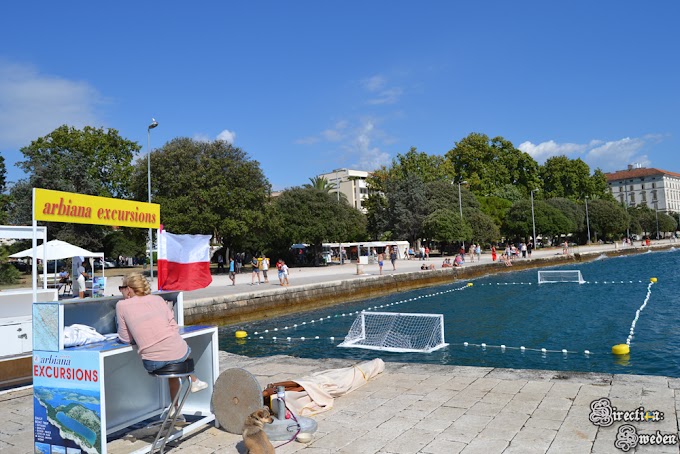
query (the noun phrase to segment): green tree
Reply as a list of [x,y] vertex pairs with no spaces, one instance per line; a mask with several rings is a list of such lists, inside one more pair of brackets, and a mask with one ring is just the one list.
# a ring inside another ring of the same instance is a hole
[[454,148],[446,152],[446,160],[451,164],[453,173],[456,177],[469,182],[472,191],[483,196],[490,196],[500,187],[506,185],[516,185],[525,195],[533,188],[540,187],[537,175],[538,164],[527,154],[515,148],[512,143],[501,137],[490,139],[486,134],[472,133],[456,143]]
[[385,236],[389,231],[388,201],[383,193],[369,193],[368,197],[361,203],[367,212],[366,216],[367,224],[367,229],[369,237],[374,240],[387,239]]
[[565,233],[575,233],[583,231],[586,227],[585,218],[585,205],[578,204],[572,200],[565,198],[552,198],[545,201],[547,203],[562,212],[566,217],[572,223],[571,228],[568,232],[562,232]]
[[596,235],[595,241],[598,237],[602,239],[613,238],[617,239],[625,233],[629,222],[629,216],[624,207],[613,201],[605,199],[597,199],[589,202],[589,218],[591,229]]
[[464,241],[472,236],[472,230],[467,222],[461,218],[459,213],[450,209],[438,209],[425,217],[422,228],[424,237],[434,241],[442,243],[442,251],[445,245],[452,244],[452,243]]
[[[141,149],[138,144],[121,137],[115,129],[94,128],[87,126],[81,130],[64,125],[56,129],[46,136],[38,138],[28,146],[20,148],[25,160],[17,163],[28,175],[28,179],[17,182],[11,192],[12,199],[11,222],[18,224],[30,225],[32,219],[31,206],[31,187],[108,197],[125,198],[128,194],[127,190],[130,179],[132,157]],[[49,237],[63,240],[91,250],[101,250],[103,236],[110,230],[104,227],[83,224],[47,223]]]
[[627,211],[631,219],[630,227],[631,233],[642,234],[651,234],[652,232],[656,232],[656,218],[654,210],[646,206],[639,205],[637,206],[629,207]]
[[481,211],[492,218],[496,226],[502,226],[507,213],[513,203],[512,201],[502,198],[494,196],[490,196],[488,197],[478,197]]
[[366,222],[365,217],[362,213],[345,203],[338,203],[332,194],[313,188],[295,187],[284,191],[274,201],[277,220],[276,243],[291,245],[297,243],[305,243],[313,245],[315,258],[318,264],[322,242],[342,242],[362,240],[366,240]]
[[[250,159],[246,152],[224,141],[203,142],[187,138],[176,138],[151,153],[152,186],[152,202],[161,205],[161,222],[166,230],[180,234],[211,234],[224,246],[237,248],[245,246],[252,236],[261,235],[262,230],[267,229],[267,220],[264,216],[264,206],[269,201],[270,185],[257,161]],[[132,185],[132,194],[139,200],[147,200],[147,163],[144,157],[135,162]]]
[[538,170],[542,181],[545,198],[567,198],[573,200],[582,200],[587,196],[594,198],[600,198],[608,194],[606,177],[599,168],[591,175],[589,166],[579,158],[572,160],[563,155],[549,158]]
[[[558,209],[542,200],[534,200],[534,217],[537,237],[539,234],[543,239],[553,237],[562,234],[570,233],[574,231],[574,224]],[[528,200],[523,200],[516,203],[508,210],[503,228],[505,234],[509,237],[523,238],[527,239],[533,236],[533,226],[531,210],[531,202]]]
[[388,171],[390,179],[407,180],[416,176],[426,183],[433,181],[446,179],[450,173],[447,169],[444,158],[437,155],[430,155],[424,152],[418,152],[414,146],[406,154],[399,154],[394,158]]
[[499,227],[492,217],[479,210],[471,208],[464,209],[464,218],[467,224],[471,226],[471,234],[466,238],[468,239],[485,244],[489,244],[497,242],[501,237]]
[[[670,232],[675,232],[677,225],[676,219],[664,212],[659,212],[658,215],[659,237],[661,238],[665,237],[665,233]],[[652,234],[656,237],[656,223],[654,230]]]
[[389,221],[392,227],[392,239],[400,240],[404,239],[408,240],[410,244],[414,244],[416,240],[422,237],[422,228],[424,219],[430,211],[428,209],[427,188],[423,180],[417,176],[414,176],[407,180],[389,180],[387,189]]
[[460,211],[469,208],[479,209],[480,205],[474,194],[463,185],[460,186],[460,195],[458,184],[449,180],[437,180],[426,183],[427,211],[430,213],[440,209],[450,209],[459,213],[460,217]]
[[8,257],[9,253],[8,249],[4,246],[0,246],[0,285],[9,285],[18,283],[21,274],[19,270],[8,262]]
[[10,202],[10,198],[8,194],[6,194],[7,189],[6,184],[6,171],[5,158],[0,155],[0,224],[7,224],[9,217]]

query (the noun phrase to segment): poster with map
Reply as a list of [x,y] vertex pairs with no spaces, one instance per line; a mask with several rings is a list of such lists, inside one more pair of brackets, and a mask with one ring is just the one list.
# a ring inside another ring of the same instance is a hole
[[52,452],[100,454],[104,452],[102,443],[106,442],[101,433],[101,397],[99,361],[99,352],[67,351],[33,351],[34,413],[34,440],[35,452]]

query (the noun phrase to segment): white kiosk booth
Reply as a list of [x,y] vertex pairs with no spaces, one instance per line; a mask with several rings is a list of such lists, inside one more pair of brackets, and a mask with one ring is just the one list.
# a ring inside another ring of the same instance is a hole
[[[33,311],[34,453],[77,453],[106,454],[108,437],[135,424],[161,414],[170,402],[168,383],[147,373],[134,346],[118,342],[115,306],[122,296],[48,302],[39,302],[34,298]],[[38,189],[34,189],[34,229],[38,220],[125,226],[145,228],[159,228],[159,205]],[[179,438],[216,419],[210,407],[213,386],[218,374],[218,347],[217,328],[208,326],[183,326],[183,294],[179,292],[158,292],[172,308],[182,336],[191,348],[195,374],[210,385],[207,390],[190,395],[184,405],[183,410],[189,424],[176,431],[168,440]],[[108,340],[70,348],[64,346],[64,328],[76,324],[91,326]],[[149,445],[135,452],[149,452],[153,446]]]

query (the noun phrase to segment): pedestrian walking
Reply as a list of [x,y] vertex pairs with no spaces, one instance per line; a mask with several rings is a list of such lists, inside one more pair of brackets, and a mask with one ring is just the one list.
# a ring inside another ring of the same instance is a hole
[[270,259],[266,258],[265,254],[262,254],[260,264],[260,269],[262,273],[263,277],[264,283],[269,283],[268,278],[269,260]]
[[236,276],[235,269],[235,262],[233,258],[234,257],[230,257],[229,264],[229,277],[232,282],[232,286],[236,285],[235,284],[235,274]]
[[289,269],[284,260],[282,263],[282,268],[284,280],[285,287],[289,285]]
[[[251,262],[252,268],[251,281],[251,285],[260,285],[260,271],[257,257],[253,255]],[[255,284],[255,277],[257,277],[257,284]]]

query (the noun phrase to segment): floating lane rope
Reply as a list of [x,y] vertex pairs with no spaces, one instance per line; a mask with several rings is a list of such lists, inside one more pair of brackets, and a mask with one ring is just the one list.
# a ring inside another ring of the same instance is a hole
[[[560,353],[565,356],[569,354],[577,354],[580,352],[573,350],[563,349],[559,350],[542,348],[534,348],[522,346],[518,347],[512,346],[507,346],[503,344],[499,345],[492,345],[484,343],[478,344],[466,342],[461,343],[450,343],[449,346],[478,347],[482,350],[491,349],[499,349],[503,354],[508,350],[517,350],[522,353],[529,352],[539,352],[543,355],[550,353]],[[279,341],[294,342],[298,341],[302,342],[316,340],[320,340],[329,341],[335,344],[336,338],[335,336],[327,337],[313,336],[305,337],[275,337],[277,336],[269,337],[260,336],[256,339],[277,342]],[[593,354],[590,350],[584,350],[583,353],[588,358]],[[343,340],[338,337],[338,341]]]
[[[479,283],[478,286],[495,286],[518,285],[531,285],[534,283],[530,282],[491,282],[487,283]],[[636,281],[631,280],[627,281],[617,281],[611,280],[613,281],[586,281],[582,283],[585,284],[627,284],[642,283],[642,280]]]
[[647,294],[643,303],[640,308],[636,311],[635,316],[630,328],[629,335],[625,344],[617,344],[612,347],[612,353],[616,355],[624,355],[629,354],[630,350],[630,344],[632,339],[634,335],[634,330],[637,322],[642,311],[646,306],[648,302],[651,295],[651,287],[657,282],[657,278],[651,277],[648,286],[647,290]]
[[[468,283],[461,287],[418,296],[390,303],[380,305],[370,306],[363,310],[374,310],[381,309],[411,302],[421,299],[463,290],[472,287],[473,283]],[[340,317],[345,317],[359,314],[362,310],[358,310],[351,312],[331,315],[319,318],[318,320],[313,319],[308,322],[304,321],[298,324],[296,323],[289,326],[280,327],[276,327],[272,329],[266,329],[262,331],[254,332],[254,336],[257,336],[263,333],[267,334],[271,332],[286,331],[284,330],[294,329],[300,326],[307,325],[307,323],[312,324],[333,318]],[[245,331],[238,330],[237,333]],[[238,333],[235,337],[244,338],[238,336]]]

